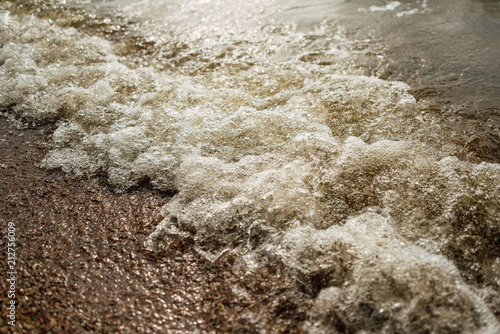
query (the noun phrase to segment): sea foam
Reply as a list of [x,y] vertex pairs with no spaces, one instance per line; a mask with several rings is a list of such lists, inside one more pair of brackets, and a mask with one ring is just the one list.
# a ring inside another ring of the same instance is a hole
[[234,270],[243,273],[259,265],[261,255],[285,265],[314,304],[304,325],[309,332],[356,331],[384,332],[447,331],[493,333],[500,329],[491,309],[499,311],[497,300],[500,272],[498,245],[500,241],[500,165],[487,163],[475,164],[458,160],[417,140],[423,128],[418,106],[407,85],[364,76],[338,74],[316,65],[292,62],[258,64],[236,71],[231,67],[189,75],[125,65],[113,52],[113,44],[101,38],[88,36],[74,29],[60,27],[45,19],[2,14],[0,62],[0,108],[17,124],[56,122],[52,148],[42,163],[46,168],[59,168],[76,175],[103,173],[114,187],[124,190],[144,181],[159,189],[177,193],[163,209],[163,219],[147,242],[151,250],[176,238],[192,238],[198,251],[213,262],[228,251],[238,256]]

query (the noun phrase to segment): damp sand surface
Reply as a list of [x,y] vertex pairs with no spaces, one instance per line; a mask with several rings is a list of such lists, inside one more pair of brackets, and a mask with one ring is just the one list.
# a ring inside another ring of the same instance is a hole
[[[99,178],[75,179],[58,170],[45,170],[36,166],[46,153],[51,130],[48,126],[22,130],[9,126],[5,118],[0,118],[0,196],[1,248],[5,250],[7,222],[15,222],[17,231],[17,291],[16,328],[7,325],[5,316],[0,317],[0,333],[82,333],[86,332],[119,333],[168,331],[178,333],[207,332],[255,332],[256,325],[248,314],[259,314],[259,327],[271,332],[301,332],[298,326],[305,313],[302,306],[281,293],[288,283],[279,272],[258,272],[259,280],[241,282],[225,268],[231,258],[213,264],[197,254],[188,240],[180,241],[159,252],[148,252],[144,246],[144,241],[157,223],[159,208],[169,200],[169,195],[140,187],[124,193],[116,193]],[[241,283],[254,295],[244,297],[236,295],[231,287]],[[6,271],[0,270],[2,289],[6,286]],[[1,294],[2,305],[8,302],[7,295]],[[2,269],[6,266],[2,256]]]

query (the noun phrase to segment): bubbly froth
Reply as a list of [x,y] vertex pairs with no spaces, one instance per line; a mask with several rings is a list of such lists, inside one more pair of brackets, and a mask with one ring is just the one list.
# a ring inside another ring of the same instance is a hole
[[163,219],[148,241],[152,250],[177,238],[193,238],[199,252],[214,261],[227,251],[238,256],[234,271],[252,272],[262,256],[285,265],[313,304],[305,328],[313,333],[335,331],[413,332],[417,330],[495,333],[500,327],[492,311],[499,312],[500,242],[500,165],[490,163],[472,164],[447,155],[455,149],[444,133],[432,133],[451,148],[446,153],[423,144],[428,126],[406,84],[353,74],[347,75],[315,64],[289,60],[271,63],[259,62],[236,69],[232,64],[190,74],[127,66],[114,52],[114,46],[106,40],[32,16],[21,17],[4,12],[1,20],[0,81],[0,108],[16,122],[57,122],[53,147],[42,163],[47,168],[60,168],[76,175],[103,173],[112,185],[123,190],[147,180],[155,188],[177,193],[163,209]]

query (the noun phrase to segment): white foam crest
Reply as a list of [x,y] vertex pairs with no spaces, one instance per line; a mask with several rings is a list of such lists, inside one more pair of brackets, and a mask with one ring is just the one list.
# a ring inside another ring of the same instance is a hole
[[401,6],[401,2],[397,1],[392,1],[383,6],[376,6],[374,5],[369,7],[369,11],[371,12],[386,11],[393,11],[400,6]]
[[[192,237],[202,254],[212,259],[229,249],[244,253],[242,266],[256,267],[253,255],[269,248],[297,274],[312,295],[320,293],[311,316],[319,318],[317,328],[336,326],[327,320],[333,313],[346,327],[369,330],[372,312],[382,330],[409,330],[418,325],[411,316],[429,316],[424,305],[431,305],[435,312],[427,324],[430,330],[439,331],[455,321],[462,331],[490,330],[498,325],[475,292],[462,281],[454,264],[471,279],[481,274],[482,286],[499,287],[499,253],[494,244],[500,239],[500,166],[496,164],[472,164],[449,157],[411,139],[419,124],[415,117],[416,103],[405,84],[358,76],[337,75],[311,64],[259,64],[237,71],[231,68],[189,76],[162,73],[149,68],[131,69],[120,63],[108,42],[31,17],[21,19],[19,35],[3,28],[0,56],[0,108],[14,118],[39,122],[58,121],[58,127],[53,136],[54,146],[45,159],[43,165],[77,174],[105,172],[110,183],[120,188],[127,188],[147,179],[156,188],[178,192],[164,208],[164,219],[149,239],[151,247],[175,237]],[[312,274],[321,276],[322,285],[316,286],[306,278]],[[372,206],[384,208],[378,213],[358,214]],[[282,240],[287,251],[278,249]]]
[[[151,178],[159,188],[169,188],[173,184],[151,168],[147,175],[133,162],[139,157],[138,165],[144,166],[145,152],[159,152],[165,149],[164,156],[171,156],[170,168],[180,165],[182,155],[199,150],[203,155],[214,155],[225,160],[238,160],[249,154],[261,154],[278,149],[300,133],[331,133],[329,128],[342,128],[340,135],[353,134],[376,138],[377,131],[385,133],[384,125],[376,130],[363,131],[349,116],[361,105],[366,112],[364,124],[375,123],[412,110],[415,100],[405,91],[409,88],[399,83],[388,83],[381,80],[351,76],[328,76],[313,65],[297,73],[294,66],[256,66],[235,76],[225,71],[193,78],[183,76],[171,77],[146,69],[130,69],[121,64],[110,51],[109,43],[92,37],[81,36],[73,29],[60,29],[34,17],[23,18],[23,29],[20,35],[7,38],[12,41],[3,46],[1,58],[4,62],[0,73],[6,84],[0,95],[3,108],[10,109],[18,116],[35,121],[52,121],[62,118],[69,119],[55,134],[56,149],[83,150],[96,165],[91,171],[102,170],[108,173],[113,184],[127,187],[145,178]],[[341,104],[348,124],[330,124],[328,109],[330,104]],[[47,166],[56,167],[70,163],[54,151],[46,159]],[[376,97],[390,91],[390,98],[380,103]],[[80,174],[87,167],[78,169],[75,164],[74,172]],[[156,178],[162,178],[167,185],[162,185]],[[399,124],[396,128],[403,129],[405,124]],[[47,30],[46,36],[41,34],[40,30]],[[171,170],[166,174],[175,175]]]
[[[326,230],[321,231],[308,227],[300,227],[288,231],[282,241],[280,252],[289,266],[298,270],[302,277],[315,277],[313,282],[322,284],[321,289],[310,312],[311,317],[307,328],[310,333],[345,332],[365,331],[381,333],[404,332],[414,332],[424,329],[431,332],[439,332],[452,330],[470,333],[496,333],[500,328],[498,323],[484,302],[463,281],[457,268],[442,256],[432,254],[408,242],[397,233],[390,219],[385,215],[372,210],[348,220],[343,226],[333,226]],[[304,280],[305,285],[312,284]]]

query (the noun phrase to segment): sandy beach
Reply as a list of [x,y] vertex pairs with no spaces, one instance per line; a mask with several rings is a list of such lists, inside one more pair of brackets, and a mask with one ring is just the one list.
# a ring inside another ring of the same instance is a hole
[[[189,240],[179,241],[174,247],[153,253],[146,251],[144,241],[159,220],[158,211],[170,196],[142,187],[123,193],[116,193],[100,179],[74,179],[58,170],[45,170],[36,166],[43,158],[50,141],[51,126],[20,130],[10,126],[5,118],[0,118],[0,148],[2,152],[0,164],[0,207],[2,262],[0,280],[3,288],[7,288],[6,239],[7,222],[14,222],[17,231],[16,258],[17,271],[15,327],[8,326],[4,308],[10,300],[2,293],[2,316],[0,320],[1,333],[17,332],[32,333],[81,333],[85,332],[146,333],[159,331],[180,333],[205,332],[253,332],[266,327],[268,332],[300,332],[297,326],[304,318],[304,311],[286,297],[284,282],[279,273],[254,273],[262,279],[255,281],[246,279],[246,290],[256,292],[252,297],[236,296],[231,288],[240,282],[229,270],[230,262],[212,264],[194,251]],[[251,314],[259,314],[259,323],[252,322]]]

